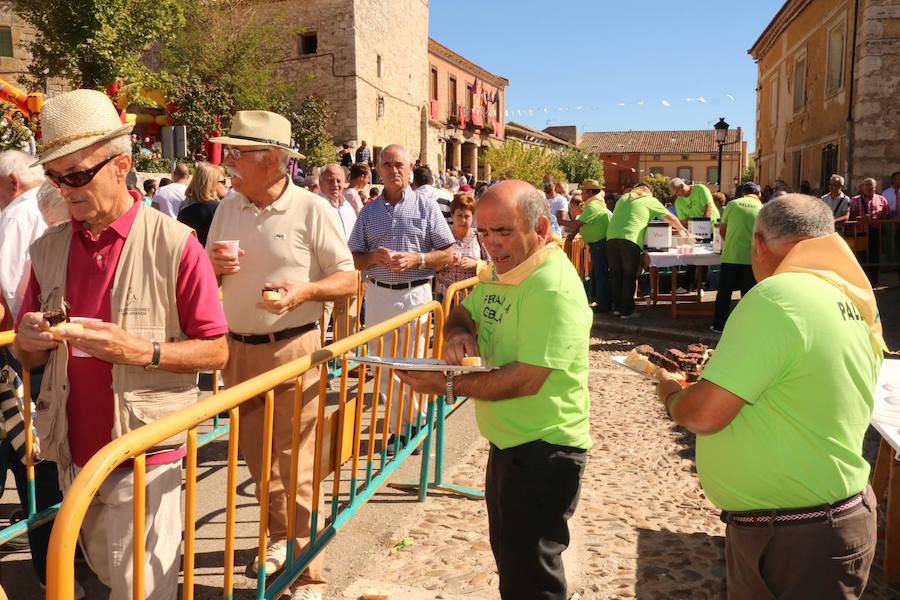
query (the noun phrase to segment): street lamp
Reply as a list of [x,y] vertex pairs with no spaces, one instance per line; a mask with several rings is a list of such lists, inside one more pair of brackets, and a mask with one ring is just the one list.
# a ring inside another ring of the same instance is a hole
[[723,148],[726,141],[729,127],[729,124],[724,119],[724,117],[720,117],[719,121],[714,125],[716,141],[718,145],[717,187],[717,191],[721,191],[722,168]]

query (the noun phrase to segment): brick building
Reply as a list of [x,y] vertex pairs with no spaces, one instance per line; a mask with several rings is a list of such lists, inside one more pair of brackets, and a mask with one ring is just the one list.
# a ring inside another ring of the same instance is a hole
[[[606,188],[618,193],[642,180],[645,176],[659,173],[671,178],[678,177],[690,181],[706,183],[714,192],[718,181],[718,148],[714,129],[704,130],[640,131],[583,132],[580,148],[592,151],[604,164],[604,175]],[[723,149],[721,190],[733,194],[741,173],[748,163],[748,152],[741,128],[729,129]]]
[[502,145],[504,140],[505,89],[510,81],[486,70],[433,39],[428,39],[428,130],[423,145],[422,162],[437,170],[460,169],[473,173],[478,180],[490,179],[490,168],[482,158],[488,147]]
[[814,188],[824,189],[829,175],[836,173],[844,175],[852,192],[864,177],[874,177],[885,185],[891,172],[900,169],[900,138],[897,134],[900,112],[900,6],[896,0],[787,0],[748,52],[758,64],[756,155],[760,181],[766,184],[781,178],[796,189],[802,181],[809,181]]
[[24,44],[34,39],[35,35],[34,29],[20,18],[13,10],[15,2],[6,0],[0,0],[0,79],[20,88],[26,92],[42,92],[51,94],[70,89],[69,85],[63,80],[56,78],[52,78],[48,81],[47,88],[42,90],[28,89],[24,81],[27,74],[27,69],[32,57],[26,50]]
[[505,136],[507,140],[515,140],[527,147],[540,147],[552,151],[561,151],[566,148],[575,148],[574,144],[553,134],[548,132],[547,129],[540,131],[517,122],[510,121],[506,124],[505,131]]

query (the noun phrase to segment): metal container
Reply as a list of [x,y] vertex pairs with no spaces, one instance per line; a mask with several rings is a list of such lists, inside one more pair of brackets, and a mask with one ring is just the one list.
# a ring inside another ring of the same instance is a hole
[[662,221],[651,221],[647,227],[645,239],[645,245],[648,251],[668,251],[672,244],[672,235],[671,226],[668,222]]
[[712,224],[710,218],[705,217],[703,218],[687,218],[687,229],[696,239],[697,243],[710,243],[712,240]]

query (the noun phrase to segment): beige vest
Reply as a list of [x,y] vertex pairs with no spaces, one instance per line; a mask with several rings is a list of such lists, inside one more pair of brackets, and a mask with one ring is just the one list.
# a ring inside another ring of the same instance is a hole
[[[178,269],[185,244],[192,231],[181,223],[140,203],[135,221],[125,241],[116,269],[111,292],[111,321],[132,335],[162,342],[186,339],[178,318],[176,291]],[[114,364],[112,370],[112,386],[115,415],[112,439],[196,402],[199,396],[196,373],[175,373],[161,370],[147,371],[141,366]],[[58,349],[51,352],[45,370],[36,409],[35,426],[40,444],[39,457],[57,462],[60,469],[66,469],[72,463],[67,434],[66,406],[68,395],[67,365],[68,353],[65,342],[61,342]],[[42,311],[64,307],[66,294],[68,254],[72,235],[71,223],[65,222],[50,229],[31,246],[31,254],[33,269],[41,291],[39,300]],[[170,448],[184,443],[185,434],[165,440],[157,449]],[[72,285],[78,285],[77,274],[73,274]]]

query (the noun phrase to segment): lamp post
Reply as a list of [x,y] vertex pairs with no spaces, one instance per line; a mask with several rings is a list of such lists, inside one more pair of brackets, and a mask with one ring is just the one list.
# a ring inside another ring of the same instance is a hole
[[718,145],[717,187],[717,191],[721,191],[722,169],[723,151],[723,147],[726,141],[729,127],[729,124],[724,119],[724,117],[720,117],[719,121],[714,125],[716,141]]

